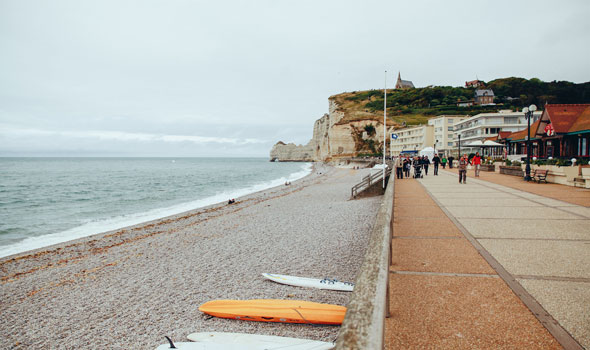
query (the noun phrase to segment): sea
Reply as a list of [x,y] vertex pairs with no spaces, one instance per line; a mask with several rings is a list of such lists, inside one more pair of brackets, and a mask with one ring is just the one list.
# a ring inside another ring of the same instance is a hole
[[311,163],[269,162],[268,158],[0,158],[0,257],[2,257],[144,222],[221,202],[296,180],[309,174],[312,169]]

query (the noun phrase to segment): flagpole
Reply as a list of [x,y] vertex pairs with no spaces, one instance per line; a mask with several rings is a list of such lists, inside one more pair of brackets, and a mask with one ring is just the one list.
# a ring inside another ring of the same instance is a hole
[[387,72],[385,69],[384,90],[384,115],[383,136],[383,141],[384,139],[383,148],[383,188],[385,188],[385,177],[386,171],[385,166],[386,166],[385,162],[386,146],[386,105],[387,99],[386,84]]

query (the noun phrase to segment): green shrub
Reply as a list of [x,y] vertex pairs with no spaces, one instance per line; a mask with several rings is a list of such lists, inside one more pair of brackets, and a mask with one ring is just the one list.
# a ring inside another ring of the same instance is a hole
[[510,159],[506,159],[505,164],[506,162],[506,166],[511,166],[512,165],[512,161]]
[[512,162],[512,166],[520,166],[522,163],[519,161],[516,160]]
[[564,166],[571,166],[572,164],[571,160],[569,159],[558,158],[556,165],[559,167]]

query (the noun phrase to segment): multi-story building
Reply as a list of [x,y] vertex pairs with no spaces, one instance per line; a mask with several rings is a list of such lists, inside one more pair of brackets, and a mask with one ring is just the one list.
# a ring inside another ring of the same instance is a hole
[[[454,147],[457,148],[460,134],[461,148],[466,147],[471,143],[477,141],[484,142],[486,138],[496,136],[502,131],[506,131],[513,132],[521,130],[527,127],[527,121],[523,112],[516,112],[509,110],[502,110],[497,113],[481,113],[458,122],[454,124]],[[534,113],[531,124],[540,118],[542,111],[538,111]]]
[[397,135],[397,139],[392,139],[390,145],[391,155],[397,156],[404,152],[418,152],[426,147],[434,147],[434,126],[430,125],[420,125],[396,130],[393,132]]
[[454,133],[453,129],[455,124],[468,118],[468,115],[440,115],[428,120],[428,125],[434,126],[434,147],[438,152],[440,154],[449,155],[454,148]]

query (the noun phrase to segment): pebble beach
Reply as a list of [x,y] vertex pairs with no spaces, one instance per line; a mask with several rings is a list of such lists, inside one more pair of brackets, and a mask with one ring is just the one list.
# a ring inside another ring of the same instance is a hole
[[287,186],[281,186],[236,199],[236,204],[222,203],[145,223],[0,259],[0,336],[3,340],[2,349],[154,349],[165,342],[165,334],[177,342],[186,341],[187,334],[206,331],[250,333],[335,341],[340,327],[256,322],[212,318],[198,311],[198,306],[208,301],[218,299],[294,299],[342,305],[347,304],[351,293],[300,288],[282,285],[264,279],[260,274],[264,272],[321,278],[327,277],[354,282],[364,256],[366,244],[380,204],[381,196],[350,201],[350,188],[368,174],[369,170],[340,169],[317,163],[310,175]]

